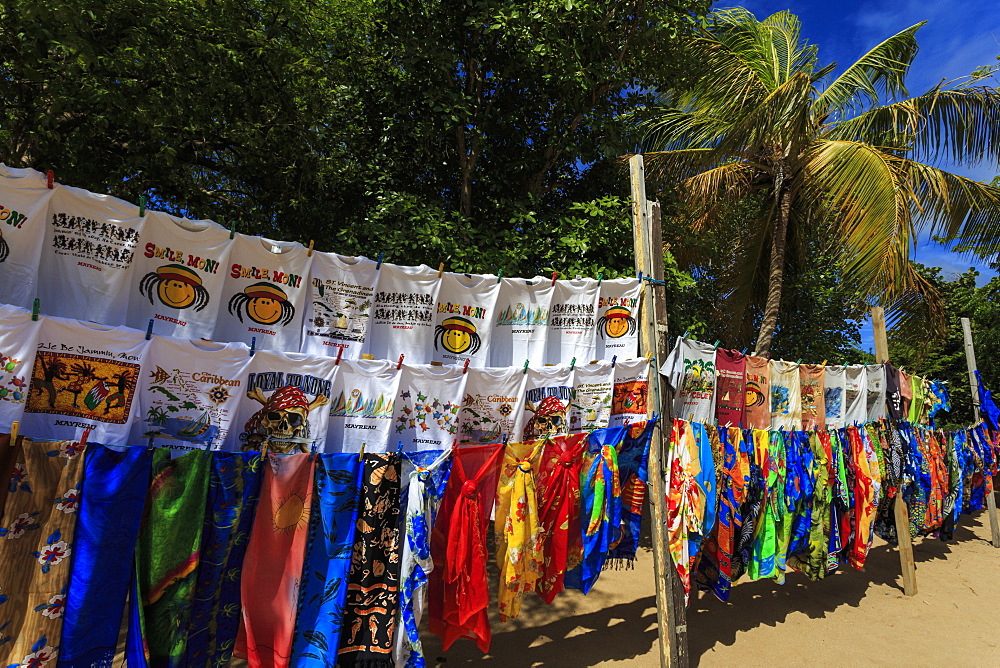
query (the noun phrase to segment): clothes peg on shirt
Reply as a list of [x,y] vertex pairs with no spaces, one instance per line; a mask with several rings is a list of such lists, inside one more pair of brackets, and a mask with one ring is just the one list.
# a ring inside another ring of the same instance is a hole
[[643,277],[643,272],[641,271],[639,271],[637,275],[637,279],[641,284]]
[[551,279],[551,285],[554,286],[556,282],[558,276],[558,272],[554,271],[552,274]]
[[462,373],[465,374],[467,373],[470,363],[471,359],[470,358],[466,358],[463,365],[463,369]]
[[802,361],[802,359],[801,358],[796,361],[796,365],[800,365]]
[[527,358],[523,366],[523,374],[526,374],[528,370],[529,361]]
[[37,321],[39,316],[40,308],[40,298],[35,298],[33,302],[32,311],[32,320]]
[[255,352],[256,341],[256,337],[252,337],[251,342],[249,354],[251,357],[254,356]]
[[597,283],[598,287],[600,286],[604,276],[603,272],[598,273]]
[[147,200],[146,196],[139,196],[139,216],[140,218],[144,217],[146,208]]
[[442,277],[445,266],[444,262],[440,262],[437,277],[438,278],[440,279]]
[[342,355],[343,351],[343,347],[342,346],[338,346],[336,359],[335,360],[335,366],[339,365]]
[[81,448],[85,447],[87,443],[91,433],[91,428],[87,427],[84,431],[80,440],[78,444],[82,447]]
[[829,360],[824,359],[821,365],[823,367],[825,367],[827,365],[827,361]]
[[571,372],[574,369],[576,361],[576,357],[573,357],[571,361],[570,368]]
[[612,359],[611,364],[612,369],[614,369],[616,366],[617,359],[617,355],[614,355]]
[[402,440],[398,440],[397,443],[397,454],[401,453],[403,449],[403,444]]
[[399,357],[396,369],[398,370],[401,369],[402,364],[405,356],[405,354],[401,354]]
[[358,461],[362,461],[364,457],[366,445],[367,444],[363,442],[361,446],[360,451],[358,457]]
[[153,330],[154,323],[154,319],[150,319],[147,328],[145,338],[147,341],[151,339]]
[[502,268],[498,270],[497,279],[497,280],[498,285],[501,281],[503,273],[503,269]]
[[713,344],[713,350],[717,350],[721,342],[722,341],[718,340]]
[[383,261],[384,253],[379,253],[378,259],[377,262],[376,270],[379,270]]
[[235,234],[236,230],[236,221],[231,221],[230,226],[230,240],[234,239]]
[[744,356],[747,354],[748,348],[747,349],[746,347],[741,350],[741,355],[745,355]]
[[19,435],[19,431],[20,425],[19,421],[13,421],[11,425],[10,438],[10,444],[14,445]]
[[310,240],[308,246],[307,257],[311,257],[313,253],[314,249],[314,240]]
[[682,336],[682,339],[686,340],[688,337],[690,332],[688,331],[690,330],[686,330]]
[[46,180],[48,189],[54,189],[54,171],[50,169],[46,171]]

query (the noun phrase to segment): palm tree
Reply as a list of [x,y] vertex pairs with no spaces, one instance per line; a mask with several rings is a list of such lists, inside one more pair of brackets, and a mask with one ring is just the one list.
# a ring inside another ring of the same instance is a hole
[[816,47],[801,39],[799,19],[785,10],[760,21],[743,8],[715,12],[708,27],[691,38],[690,48],[704,67],[688,90],[666,94],[642,124],[649,177],[664,187],[676,185],[695,216],[695,228],[714,225],[729,205],[755,203],[756,222],[736,244],[727,309],[742,321],[751,302],[763,306],[755,353],[768,353],[777,323],[788,247],[821,229],[836,240],[837,256],[861,300],[892,304],[916,294],[934,298],[933,288],[913,268],[908,257],[918,229],[979,240],[980,248],[1000,240],[1000,189],[950,173],[927,163],[942,161],[975,163],[1000,157],[1000,93],[980,84],[981,74],[938,85],[923,95],[910,98],[903,82],[918,48],[915,36],[922,22],[887,38],[833,79],[834,64],[820,67]]

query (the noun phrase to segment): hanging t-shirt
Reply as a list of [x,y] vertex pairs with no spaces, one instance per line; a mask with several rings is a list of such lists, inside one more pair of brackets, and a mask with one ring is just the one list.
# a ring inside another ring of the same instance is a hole
[[238,234],[232,242],[228,269],[219,306],[218,320],[213,338],[220,341],[238,341],[250,345],[256,337],[256,350],[271,350],[294,352],[300,349],[302,319],[312,258],[305,247],[298,243],[274,241],[269,239]]
[[910,376],[912,401],[911,401],[908,421],[915,425],[920,424],[920,420],[924,410],[924,400],[925,396],[924,387],[924,379],[914,374]]
[[909,421],[910,417],[910,413],[913,397],[912,375],[899,369],[899,389],[902,400],[902,415],[901,419]]
[[91,428],[90,441],[111,445],[127,445],[134,421],[142,420],[140,405],[136,397],[137,382],[143,377],[149,343],[142,332],[127,328],[116,328],[63,318],[45,317],[39,330],[37,351],[31,373],[30,387],[22,423],[22,432],[38,440],[79,440],[85,429]]
[[771,429],[777,430],[782,428],[787,431],[801,430],[802,426],[801,415],[801,399],[800,380],[798,364],[781,360],[770,360],[771,424]]
[[515,433],[516,422],[523,410],[525,375],[521,369],[513,367],[497,367],[480,369],[470,368],[467,373],[465,393],[459,415],[459,445],[477,445],[502,442],[514,442],[519,438]]
[[151,318],[153,322],[153,334],[190,338],[212,338],[226,279],[230,246],[229,231],[212,221],[198,221],[175,217],[162,212],[150,211],[141,233],[132,276],[126,325],[145,331]]
[[[824,403],[826,423],[827,428],[843,428],[846,424],[847,399],[846,392],[846,368],[842,366],[826,366],[824,370]],[[856,390],[855,395],[859,395]]]
[[546,343],[546,362],[554,364],[569,364],[574,357],[579,363],[584,363],[594,359],[596,352],[596,329],[599,287],[595,279],[557,280],[551,303]]
[[620,426],[647,419],[648,413],[648,392],[650,364],[646,358],[623,360],[616,361],[613,368],[614,376],[612,407],[609,425],[611,427]]
[[868,421],[875,421],[883,419],[887,414],[886,368],[883,364],[865,365],[866,385],[866,408]]
[[676,418],[707,424],[713,423],[715,414],[716,381],[715,348],[711,345],[678,337],[676,345],[660,369],[660,373],[666,376],[675,392],[674,409]]
[[10,433],[12,422],[21,420],[23,415],[42,320],[32,321],[30,311],[14,306],[0,304],[0,433]]
[[246,389],[247,377],[252,360],[248,347],[240,343],[222,343],[157,336],[151,340],[145,374],[138,385],[142,414],[133,427],[133,443],[144,443],[151,437],[155,445],[180,449],[200,448],[219,449],[227,439]]
[[239,406],[238,415],[231,429],[228,444],[231,450],[258,451],[266,444],[269,451],[280,453],[307,452],[324,449],[328,430],[329,406],[339,368],[333,359],[321,356],[265,350],[256,352],[253,356]]
[[801,399],[801,424],[803,430],[811,430],[815,427],[822,429],[825,425],[824,386],[824,366],[800,364],[799,369]]
[[489,364],[493,320],[501,285],[495,276],[445,273],[442,278],[436,306],[433,351],[433,360],[448,364],[463,364],[465,359],[470,359],[470,367],[485,367]]
[[751,355],[746,358],[745,423],[746,428],[770,430],[771,419],[770,402],[770,365],[768,359]]
[[110,196],[95,194],[81,189],[57,184],[49,204],[45,241],[40,260],[39,293],[41,311],[48,314],[111,325],[125,324],[134,258],[146,218],[140,218],[138,206]]
[[638,329],[639,303],[641,284],[637,279],[631,278],[603,280],[599,287],[596,352],[596,359],[609,360],[616,356],[620,359],[629,359],[637,357],[639,336]]
[[41,254],[44,242],[49,202],[54,190],[47,188],[45,175],[35,170],[10,168],[0,163],[0,294],[4,303],[31,308],[38,291],[37,283]]
[[568,365],[528,369],[524,390],[524,403],[518,422],[519,441],[533,440],[544,436],[567,433],[568,425],[568,412],[573,390],[573,372]]
[[407,451],[440,450],[451,448],[458,438],[459,416],[467,379],[461,368],[452,366],[404,365],[401,370],[395,402],[388,448],[394,450],[399,447],[397,442],[402,441],[402,450]]
[[720,348],[716,352],[717,389],[715,418],[719,426],[741,426],[745,421],[746,356],[740,352]]
[[538,276],[533,279],[503,279],[496,307],[490,357],[492,366],[499,367],[512,366],[521,367],[527,359],[531,365],[542,365],[546,352],[546,339],[551,305],[555,289],[550,279]]
[[356,360],[340,362],[329,411],[329,431],[325,451],[330,452],[360,452],[363,445],[366,452],[386,452],[391,438],[392,420],[394,412],[394,400],[397,394],[401,370],[397,370],[397,363],[386,360]]
[[379,275],[376,262],[363,257],[351,257],[328,253],[314,253],[304,315],[301,352],[336,357],[339,349],[343,360],[358,360],[367,350],[375,292]]
[[378,289],[375,293],[369,351],[377,359],[397,361],[400,354],[405,356],[405,362],[411,364],[429,363],[433,358],[435,307],[441,282],[437,275],[437,271],[425,265],[411,267],[382,263],[378,280]]
[[868,421],[867,400],[867,392],[868,382],[866,365],[848,365],[845,370],[845,376],[844,421],[845,425],[861,425]]
[[891,363],[887,362],[883,365],[885,370],[885,400],[887,412],[890,419],[895,420],[900,420],[904,419],[903,398],[900,387],[901,383],[900,372]]
[[569,422],[569,433],[587,432],[609,426],[613,400],[614,377],[617,366],[613,369],[610,362],[600,361],[592,364],[576,365],[573,374],[573,395],[568,412]]

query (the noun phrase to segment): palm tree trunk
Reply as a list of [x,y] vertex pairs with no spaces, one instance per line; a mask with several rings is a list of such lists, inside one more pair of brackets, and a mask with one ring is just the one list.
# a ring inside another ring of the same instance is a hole
[[760,356],[767,354],[770,350],[773,334],[776,328],[781,300],[783,284],[783,274],[785,262],[787,234],[792,196],[789,190],[782,183],[779,187],[777,214],[772,237],[772,242],[768,280],[768,293],[763,318],[759,332],[754,354]]

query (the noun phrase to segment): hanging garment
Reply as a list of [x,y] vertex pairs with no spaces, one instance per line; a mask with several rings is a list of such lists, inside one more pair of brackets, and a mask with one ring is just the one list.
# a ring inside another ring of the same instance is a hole
[[799,364],[799,374],[801,398],[801,429],[806,430],[825,427],[825,406],[824,367],[817,365]]
[[125,323],[135,256],[146,217],[140,217],[138,206],[110,196],[92,193],[82,189],[56,184],[48,207],[48,224],[45,228],[45,239],[38,266],[45,269],[38,273],[38,295],[42,312],[49,315],[95,322],[111,326],[120,326]]
[[628,425],[624,438],[619,445],[617,458],[622,495],[622,508],[621,537],[608,556],[609,562],[616,567],[631,567],[636,557],[641,529],[641,522],[648,478],[648,461],[653,434],[657,418]]
[[925,406],[925,395],[924,386],[926,381],[921,377],[914,374],[910,376],[912,397],[908,419],[912,424],[917,425],[922,424],[922,418],[924,414]]
[[313,507],[311,513],[301,582],[298,587],[298,609],[292,645],[291,665],[321,668],[336,665],[348,594],[348,575],[355,543],[360,491],[362,486],[362,461],[352,453],[322,454],[317,457],[314,475]]
[[931,381],[929,389],[930,407],[928,410],[928,416],[932,428],[935,424],[935,417],[941,411],[951,411],[948,391],[946,385],[940,381]]
[[79,440],[86,429],[91,429],[89,441],[115,445],[128,445],[133,422],[141,419],[140,405],[136,398],[137,381],[144,376],[149,343],[139,331],[123,328],[116,328],[60,318],[45,317],[42,321],[38,337],[38,351],[35,357],[21,429],[24,433],[43,438]]
[[214,339],[227,342],[240,342],[250,345],[255,337],[257,350],[298,351],[300,347],[303,315],[312,258],[302,244],[237,234],[231,244],[228,269],[222,291]]
[[567,436],[557,436],[546,441],[537,479],[539,521],[543,534],[542,559],[542,576],[536,581],[536,591],[549,605],[564,588],[566,571],[576,566],[580,561],[582,550],[582,535],[579,530],[581,470],[583,455],[588,439],[586,434],[580,433]]
[[446,273],[442,276],[435,309],[434,352],[432,359],[445,364],[463,364],[467,358],[471,367],[481,368],[489,365],[491,345],[496,306],[501,286],[495,276]]
[[180,449],[202,448],[220,449],[228,437],[231,428],[237,418],[238,408],[247,388],[248,375],[252,360],[247,347],[240,343],[227,344],[157,336],[150,343],[147,360],[148,372],[140,380],[137,393],[142,411],[141,420],[134,421],[132,443],[146,443],[151,438],[156,445]]
[[769,429],[771,424],[770,397],[770,366],[768,358],[752,356],[746,356],[745,415],[745,427],[755,429]]
[[84,468],[83,448],[73,442],[32,442],[22,438],[4,511],[4,525],[0,530],[0,641],[0,659],[4,665],[37,666],[53,665],[61,645],[61,633],[77,523],[81,481]]
[[849,398],[847,387],[847,368],[843,366],[825,366],[823,382],[824,390],[825,427],[837,429],[843,427],[848,423],[847,416],[852,399],[857,405],[857,400],[861,397],[860,388],[856,381],[852,385],[853,392]]
[[547,367],[539,369],[528,369],[524,390],[524,409],[518,417],[518,425],[515,432],[521,437],[517,440],[526,441],[568,432],[568,413],[573,394],[573,381],[574,371],[567,366]]
[[543,440],[507,444],[498,480],[495,514],[496,558],[499,573],[499,579],[497,599],[500,618],[503,623],[519,616],[522,599],[525,593],[534,590],[543,570],[543,554],[544,532],[539,520],[536,475],[545,441]]
[[706,493],[700,482],[700,458],[699,445],[694,435],[694,424],[676,418],[673,425],[668,461],[667,507],[668,549],[685,591],[685,602],[687,602],[691,586],[691,575],[690,564],[697,555],[691,553],[690,535],[703,535],[706,504]]
[[791,517],[787,519],[790,527],[790,539],[786,554],[786,565],[793,560],[800,561],[808,555],[811,526],[813,519],[813,498],[815,486],[815,480],[812,474],[813,468],[813,453],[810,443],[810,435],[817,433],[815,429],[811,432],[791,432],[785,436],[786,473],[785,486],[785,507]]
[[379,270],[378,289],[375,293],[368,350],[376,359],[395,360],[402,354],[409,364],[426,364],[433,360],[434,326],[435,308],[441,283],[435,270],[426,265],[411,267],[383,263]]
[[614,370],[609,362],[600,361],[592,364],[577,365],[573,372],[573,396],[568,409],[569,433],[601,429],[609,426],[613,400]]
[[400,454],[364,454],[360,506],[350,570],[347,579],[347,598],[340,636],[337,665],[342,667],[377,668],[391,668],[394,634],[400,599],[399,525],[400,493]]
[[911,408],[913,401],[913,376],[899,369],[899,389],[902,400],[902,419],[909,421],[911,414]]
[[452,453],[451,449],[442,451],[427,451],[402,454],[401,497],[405,502],[404,532],[400,573],[400,601],[393,656],[396,665],[423,668],[426,664],[420,637],[419,627],[426,605],[428,577],[435,567],[431,555],[431,534],[451,471]]
[[641,282],[633,278],[620,278],[611,280],[603,280],[599,286],[596,358],[602,360],[611,361],[614,356],[622,360],[638,357],[638,331],[637,322]]
[[401,440],[405,451],[450,449],[458,438],[459,415],[468,375],[463,373],[461,368],[453,366],[404,365],[401,370],[395,402],[390,435],[390,450],[396,450]]
[[186,645],[199,563],[212,454],[195,450],[172,460],[170,450],[158,449],[153,453],[152,476],[147,501],[147,512],[140,529],[136,549],[137,577],[142,608],[142,627],[129,626],[129,635],[135,644],[142,640],[143,654],[129,653],[129,665],[183,666],[186,662]]
[[257,506],[259,502],[263,468],[259,453],[236,453],[216,452],[211,454],[211,467],[200,558],[192,606],[187,645],[187,666],[227,665],[231,659],[238,632],[241,597],[239,578]]
[[872,527],[878,503],[878,488],[880,480],[877,464],[870,442],[866,443],[867,435],[864,430],[851,426],[846,429],[851,451],[851,455],[855,470],[854,489],[854,511],[855,520],[854,535],[848,562],[857,570],[863,570],[866,559],[873,537]]
[[325,449],[329,452],[367,452],[385,452],[391,439],[394,409],[401,373],[396,364],[385,360],[357,360],[352,362],[342,361],[332,387],[332,396],[329,408],[329,423]]
[[779,501],[777,497],[778,477],[778,466],[773,455],[773,449],[771,445],[771,432],[754,429],[753,434],[754,458],[761,470],[762,479],[761,506],[757,518],[757,524],[747,568],[747,575],[753,580],[777,576],[777,557],[779,537],[778,520]]
[[140,234],[129,287],[125,325],[145,331],[153,319],[153,334],[190,338],[212,338],[222,299],[231,245],[228,230],[211,221],[180,218],[159,211],[149,211]]
[[787,565],[802,572],[811,580],[822,579],[827,574],[828,551],[828,538],[830,531],[830,505],[831,501],[830,486],[830,432],[825,430],[805,434],[808,440],[803,446],[809,448],[809,456],[803,458],[803,469],[808,466],[807,474],[811,482],[810,515],[804,549],[800,546],[788,557]]
[[906,416],[904,409],[904,400],[901,387],[902,385],[902,378],[900,372],[892,364],[887,362],[883,365],[885,372],[885,392],[886,404],[889,418],[898,421],[903,420]]
[[640,420],[644,420],[648,412],[648,382],[650,365],[646,359],[634,359],[636,360],[618,361],[613,364],[614,382],[611,413],[608,426],[619,426]]
[[659,371],[667,380],[675,391],[674,412],[680,418],[695,423],[712,423],[715,415],[716,381],[715,348],[710,345],[678,337],[677,342]]
[[845,377],[844,416],[844,425],[863,424],[868,422],[867,397],[868,378],[866,365],[848,365],[846,369]]
[[882,364],[866,365],[867,389],[866,393],[867,421],[877,421],[887,417],[886,365]]
[[774,467],[776,475],[772,497],[775,507],[776,541],[774,563],[774,576],[777,584],[783,584],[789,546],[790,546],[793,515],[788,506],[788,495],[785,490],[788,476],[786,439],[791,441],[791,433],[780,431],[770,433],[767,454],[767,460],[768,468]]
[[1000,429],[1000,411],[993,399],[991,391],[984,384],[978,368],[975,372],[980,410],[982,416],[985,422],[993,429]]
[[330,253],[316,252],[313,257],[303,313],[301,353],[334,357],[340,356],[345,360],[356,360],[367,351],[374,295],[377,289],[379,273],[376,262],[364,257],[349,257]]
[[486,566],[487,555],[486,536],[491,508],[494,501],[498,475],[504,449],[501,444],[461,447],[454,451],[452,470],[431,539],[431,550],[434,563],[442,565],[430,573],[428,589],[429,630],[442,639],[442,647],[445,652],[458,639],[464,637],[474,640],[481,651],[488,652],[491,639],[491,633],[487,610],[489,599]]
[[752,559],[752,554],[755,536],[758,529],[764,496],[764,485],[763,472],[756,459],[754,438],[755,430],[746,429],[742,430],[742,441],[738,454],[742,465],[748,473],[745,478],[745,497],[740,509],[742,524],[736,537],[732,569],[732,582],[736,581],[747,571]]
[[497,311],[493,325],[490,365],[495,367],[522,366],[526,359],[533,365],[540,365],[545,361],[546,349],[546,339],[552,301],[555,288],[550,279],[537,276],[532,279],[502,279],[500,292],[496,306]]
[[784,429],[789,431],[800,430],[802,426],[802,398],[798,365],[794,363],[781,360],[770,360],[770,401],[771,421],[770,428],[774,430]]
[[[85,457],[83,478],[80,489],[79,518],[73,540],[73,552],[62,634],[59,644],[59,666],[111,666],[116,650],[131,576],[134,553],[151,474],[152,452],[145,448],[130,448],[120,451],[97,444],[89,446]],[[110,563],[120,567],[109,568]]]
[[25,308],[31,308],[33,300],[38,293],[38,278],[41,256],[46,234],[48,206],[54,190],[47,187],[45,175],[33,169],[20,169],[8,167],[0,162],[0,292],[5,303]]
[[315,455],[304,454],[284,455],[268,454],[262,482],[260,499],[253,524],[241,574],[242,617],[234,655],[247,660],[250,668],[288,668],[291,664],[292,639],[297,612],[297,587],[303,572],[304,556],[313,501],[313,488]]
[[[13,306],[0,304],[0,322],[4,323],[0,331],[0,432],[10,433],[12,422],[22,420],[26,402],[29,394],[30,375],[34,362],[42,320],[32,321],[30,311]],[[0,208],[4,205],[0,199]]]
[[700,587],[711,591],[723,602],[728,601],[733,579],[733,563],[736,546],[736,539],[742,526],[741,505],[744,500],[744,475],[749,474],[741,464],[739,454],[743,433],[738,427],[718,430],[723,452],[722,483],[718,490],[720,501],[715,530],[703,544],[701,558],[698,563],[697,579]]
[[516,421],[523,410],[524,387],[527,377],[520,369],[506,368],[468,369],[464,396],[458,417],[458,441],[460,446],[511,441],[517,440],[515,433]]
[[546,362],[554,364],[563,363],[568,360],[576,359],[582,364],[593,359],[596,354],[597,326],[597,315],[600,287],[595,279],[579,278],[578,279],[557,281],[552,299],[546,339]]
[[715,413],[715,421],[721,426],[742,426],[745,421],[746,397],[746,356],[737,351],[718,349],[716,353],[716,363],[718,378],[718,383]]

